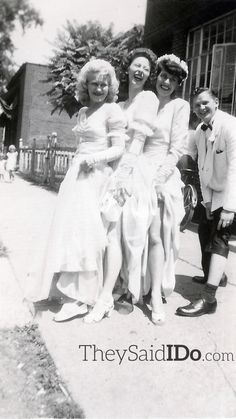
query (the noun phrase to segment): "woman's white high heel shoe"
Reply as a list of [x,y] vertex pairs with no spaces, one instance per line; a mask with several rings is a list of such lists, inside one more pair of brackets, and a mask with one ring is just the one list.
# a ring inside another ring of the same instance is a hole
[[159,326],[164,324],[166,316],[165,313],[163,306],[163,302],[161,294],[158,295],[158,294],[153,297],[153,295],[152,294],[151,303],[151,307],[152,311],[151,316],[152,323]]
[[151,318],[153,323],[153,324],[158,325],[163,325],[165,322],[165,316],[166,318],[164,311],[160,310],[162,311],[156,312],[152,310]]
[[56,322],[60,322],[65,321],[77,316],[85,314],[88,312],[88,308],[86,304],[84,304],[76,302],[73,302],[69,303],[65,303],[62,307],[60,311],[54,316],[54,321]]
[[106,301],[101,298],[98,300],[93,308],[89,314],[84,317],[84,322],[88,324],[101,321],[104,317],[110,317],[114,308],[114,301],[112,297],[111,299]]

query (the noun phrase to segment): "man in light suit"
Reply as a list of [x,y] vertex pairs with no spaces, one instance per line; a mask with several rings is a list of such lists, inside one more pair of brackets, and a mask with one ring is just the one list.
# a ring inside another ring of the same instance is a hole
[[205,269],[207,273],[207,281],[204,287],[201,298],[193,302],[188,305],[177,309],[176,314],[183,316],[194,317],[206,314],[214,313],[217,307],[216,292],[223,274],[224,274],[229,250],[228,242],[232,231],[232,225],[236,211],[236,118],[218,109],[218,99],[214,92],[207,88],[199,88],[195,90],[193,97],[193,110],[202,122],[197,128],[194,137],[194,143],[196,151],[198,155],[198,165],[201,188],[206,215],[205,226],[208,232],[208,242],[203,251],[203,260],[206,264]]

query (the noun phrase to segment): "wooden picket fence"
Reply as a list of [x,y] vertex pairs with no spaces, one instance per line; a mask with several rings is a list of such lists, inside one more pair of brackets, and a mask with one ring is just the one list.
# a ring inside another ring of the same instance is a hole
[[73,158],[75,154],[75,149],[67,148],[60,148],[56,145],[53,146],[49,144],[46,148],[42,149],[37,148],[35,139],[31,148],[25,147],[20,147],[19,156],[19,172],[24,175],[24,176],[41,184],[49,185],[53,188],[58,188],[72,162]]

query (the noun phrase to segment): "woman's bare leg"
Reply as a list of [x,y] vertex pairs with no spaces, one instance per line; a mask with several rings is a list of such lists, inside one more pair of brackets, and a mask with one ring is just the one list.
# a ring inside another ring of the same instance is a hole
[[104,293],[112,295],[113,290],[117,279],[121,269],[122,261],[121,239],[120,238],[121,235],[120,230],[120,222],[112,223],[109,229],[108,234],[108,241],[109,241],[105,257],[104,276],[104,282],[102,294]]
[[112,293],[117,279],[121,268],[122,260],[122,255],[120,237],[120,222],[116,223],[112,223],[109,228],[108,235],[109,244],[108,245],[105,257],[104,276],[104,281],[103,288],[99,297],[93,309],[84,319],[85,323],[99,322],[106,315],[110,315],[113,308],[113,298]]
[[164,250],[162,240],[161,207],[158,207],[158,211],[151,225],[149,232],[149,257],[148,261],[151,278],[151,282],[152,290],[151,295],[152,315],[152,319],[154,323],[159,324],[163,323],[164,319],[164,314],[162,298],[161,289],[162,280],[164,263]]

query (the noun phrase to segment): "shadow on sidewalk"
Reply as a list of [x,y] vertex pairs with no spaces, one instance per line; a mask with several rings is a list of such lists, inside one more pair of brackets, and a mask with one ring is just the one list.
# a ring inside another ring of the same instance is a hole
[[196,223],[191,222],[186,228],[186,230],[188,230],[194,233],[197,233],[198,231],[198,224]]
[[203,285],[199,284],[196,283],[192,281],[192,277],[184,275],[176,275],[176,282],[175,289],[174,291],[179,294],[184,298],[190,301],[200,298],[203,287]]
[[[191,301],[195,300],[199,298],[200,298],[203,287],[203,285],[193,282],[191,276],[183,275],[176,275],[176,283],[174,291],[178,294],[179,294],[185,299]],[[143,304],[139,303],[135,304],[136,307],[143,312],[144,316],[148,318],[151,322],[152,321],[151,316],[152,318],[151,303],[151,295],[149,291],[148,295],[144,296],[143,300]],[[163,300],[163,304],[167,303],[167,299],[166,301],[164,297]]]
[[28,300],[24,299],[24,303],[27,308],[30,312],[34,320],[35,319],[39,318],[42,316],[43,312],[49,311],[55,314],[61,309],[62,305],[61,301],[57,300],[58,299],[52,300],[43,300],[35,302],[32,302]]

